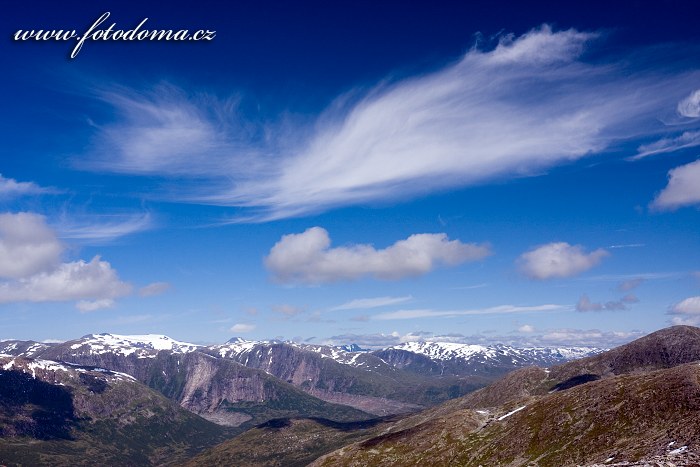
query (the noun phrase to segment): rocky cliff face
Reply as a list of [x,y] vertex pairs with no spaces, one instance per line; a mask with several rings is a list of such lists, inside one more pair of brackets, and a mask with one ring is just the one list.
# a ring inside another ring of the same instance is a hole
[[[76,341],[70,341],[47,349],[43,355],[53,359],[83,365],[90,365],[126,373],[177,402],[183,407],[207,419],[229,426],[238,426],[244,423],[259,423],[266,420],[265,407],[293,399],[298,403],[298,411],[291,402],[283,402],[291,414],[310,416],[317,415],[325,410],[342,418],[365,418],[369,415],[348,407],[332,406],[305,393],[259,369],[249,368],[228,358],[218,358],[193,348],[184,351],[138,347],[136,351],[120,348],[115,351],[95,346],[89,337]],[[312,407],[310,412],[304,411]]]

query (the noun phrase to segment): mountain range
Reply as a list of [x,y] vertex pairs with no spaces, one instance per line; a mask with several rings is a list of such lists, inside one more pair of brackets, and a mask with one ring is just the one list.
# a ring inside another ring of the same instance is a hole
[[[168,463],[195,465],[230,465],[233,460],[246,465],[439,465],[632,465],[636,462],[672,462],[676,465],[693,465],[697,458],[700,427],[700,328],[676,325],[609,351],[589,348],[518,348],[447,343],[413,342],[378,350],[272,341],[257,342],[235,338],[221,345],[196,345],[157,335],[127,336],[100,333],[61,343],[0,341],[0,459],[7,465],[78,465],[95,458],[111,465],[158,465]],[[127,456],[111,458],[124,448]]]

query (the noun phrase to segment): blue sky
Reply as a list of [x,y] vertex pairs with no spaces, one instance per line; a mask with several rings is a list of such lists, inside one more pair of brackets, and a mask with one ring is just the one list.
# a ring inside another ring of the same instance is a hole
[[[670,324],[700,324],[700,42],[692,2],[622,3],[560,2],[474,2],[407,5],[403,2],[202,2],[195,3],[98,4],[37,2],[6,7],[2,17],[2,142],[0,161],[0,338],[67,339],[94,332],[159,333],[192,342],[221,342],[233,336],[384,346],[417,339],[463,342],[504,342],[522,345],[614,345]],[[111,14],[100,27],[128,30],[148,18],[141,29],[216,30],[211,41],[86,41],[75,59],[69,57],[77,41],[13,41],[17,30],[64,29],[83,34],[105,11]]]

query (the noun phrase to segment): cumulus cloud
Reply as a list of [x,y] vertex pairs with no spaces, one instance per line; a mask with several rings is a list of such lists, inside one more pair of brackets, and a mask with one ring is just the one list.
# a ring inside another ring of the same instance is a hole
[[535,330],[535,328],[531,325],[526,324],[521,326],[518,329],[519,332],[524,333],[533,333]]
[[554,242],[537,247],[521,255],[518,261],[522,272],[530,278],[541,280],[556,278],[561,278],[573,276],[590,269],[597,265],[604,258],[609,254],[605,249],[599,249],[586,254],[582,246],[578,245],[573,246],[565,242]]
[[684,99],[679,102],[677,108],[679,115],[686,117],[695,118],[700,117],[700,89],[694,91],[688,96]]
[[372,245],[362,244],[331,248],[331,240],[327,231],[320,227],[312,227],[302,233],[285,235],[273,246],[265,260],[265,265],[277,281],[285,283],[306,283],[313,284],[357,279],[364,276],[372,276],[379,279],[398,279],[426,274],[439,265],[454,266],[465,262],[482,259],[491,253],[489,245],[465,244],[458,240],[449,240],[446,234],[415,234],[384,249],[376,249]]
[[566,306],[553,304],[544,304],[546,305],[528,306],[503,305],[479,309],[457,310],[443,310],[423,309],[401,310],[390,312],[377,314],[372,318],[378,320],[394,320],[424,318],[452,317],[474,315],[502,314],[563,311],[570,308]]
[[140,288],[139,293],[140,296],[153,296],[162,294],[170,288],[170,284],[166,282],[155,282]]
[[47,225],[44,217],[32,213],[0,214],[0,278],[6,279],[0,283],[0,303],[25,301],[32,302],[63,301],[81,301],[76,305],[80,311],[93,311],[97,309],[112,306],[114,299],[129,294],[132,286],[121,281],[116,272],[109,263],[96,256],[89,262],[84,261],[60,262],[65,247],[58,241],[55,234]]
[[0,277],[11,279],[25,277],[43,270],[55,267],[59,263],[64,247],[57,239],[54,233],[47,225],[44,217],[36,214],[23,212],[21,213],[6,213],[0,214]]
[[669,180],[667,185],[656,197],[650,205],[651,209],[664,210],[672,210],[686,206],[700,204],[700,159],[688,164],[680,166],[669,171],[668,176]]
[[[99,126],[88,166],[96,170],[170,177],[179,184],[165,195],[180,200],[244,208],[248,214],[236,219],[261,221],[297,216],[341,206],[416,196],[435,190],[472,185],[492,179],[525,176],[602,151],[624,139],[654,137],[669,130],[658,118],[695,88],[698,76],[694,70],[669,73],[657,72],[642,60],[659,60],[658,49],[616,61],[593,63],[581,59],[599,35],[575,30],[555,31],[545,25],[521,36],[505,35],[493,50],[472,49],[454,63],[432,73],[399,80],[388,80],[365,93],[357,92],[341,97],[313,122],[246,122],[237,110],[237,102],[202,93],[187,93],[167,84],[142,93],[117,87],[98,96],[116,111],[116,120]],[[685,115],[693,114],[694,93],[678,111]],[[190,162],[194,157],[199,161],[194,170]],[[193,183],[204,178],[208,183]]]
[[674,305],[671,309],[671,313],[691,315],[700,315],[700,296],[696,296],[687,298],[680,302]]
[[329,310],[333,311],[363,309],[368,309],[403,303],[413,299],[412,295],[400,297],[392,297],[388,296],[371,298],[355,299],[334,307]]
[[670,307],[668,313],[672,315],[671,323],[675,325],[685,325],[700,326],[700,296],[693,296],[683,300]]
[[68,301],[84,299],[93,299],[116,298],[129,294],[132,286],[121,281],[116,272],[108,262],[101,260],[99,256],[95,256],[90,262],[78,261],[60,264],[57,268],[49,271],[44,271],[13,281],[0,284],[0,303],[23,301],[35,302],[58,301]]
[[50,192],[54,191],[53,190],[41,187],[33,182],[19,182],[11,178],[7,178],[0,174],[0,200],[4,198],[10,198],[18,196],[22,196],[40,194]]
[[257,327],[253,324],[239,323],[237,323],[230,328],[230,331],[236,333],[246,333],[251,332]]

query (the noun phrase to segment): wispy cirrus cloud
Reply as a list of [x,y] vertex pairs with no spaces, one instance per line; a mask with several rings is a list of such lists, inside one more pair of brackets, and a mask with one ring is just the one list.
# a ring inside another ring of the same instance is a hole
[[667,186],[658,194],[650,205],[651,208],[657,210],[674,210],[685,206],[700,205],[700,159],[688,164],[677,167],[669,171],[668,176],[669,180]]
[[592,268],[601,262],[609,254],[605,249],[600,249],[587,253],[581,245],[571,245],[565,242],[553,242],[535,248],[521,255],[518,260],[520,270],[527,276],[533,279],[542,280],[554,278],[563,278],[576,275]]
[[122,215],[108,215],[72,216],[61,216],[54,225],[59,237],[64,239],[104,243],[132,234],[151,229],[156,225],[150,213],[142,213]]
[[350,301],[334,307],[330,308],[330,311],[352,310],[361,309],[369,309],[387,306],[407,302],[414,298],[410,295],[406,296],[398,297],[387,296],[370,298],[356,299]]
[[475,315],[508,314],[543,312],[553,312],[569,310],[570,306],[551,304],[531,306],[525,306],[503,305],[479,309],[457,310],[412,309],[408,310],[401,310],[377,314],[372,317],[372,319],[379,320],[395,320],[425,318],[451,317]]
[[285,235],[272,248],[264,261],[265,265],[277,281],[285,283],[301,283],[314,284],[357,279],[364,276],[372,276],[380,279],[389,280],[426,274],[439,265],[453,266],[469,261],[479,260],[491,254],[490,247],[484,244],[465,244],[458,240],[449,240],[446,234],[414,234],[383,249],[376,249],[372,245],[362,244],[331,248],[331,240],[327,231],[320,227],[312,227],[302,233]]
[[170,284],[166,282],[155,282],[142,287],[139,290],[139,295],[143,297],[154,296],[162,294],[166,292],[170,288]]
[[629,160],[638,160],[653,155],[664,153],[674,152],[680,150],[693,147],[700,145],[700,131],[687,131],[678,136],[664,138],[649,144],[639,146],[637,154],[629,158]]
[[[505,35],[493,50],[470,49],[459,61],[429,74],[386,82],[357,98],[341,98],[312,124],[247,121],[237,109],[236,99],[223,99],[204,93],[188,94],[166,83],[147,93],[119,88],[101,92],[99,97],[116,111],[116,121],[97,127],[93,152],[78,165],[96,170],[191,180],[207,179],[207,183],[182,183],[162,195],[176,200],[244,208],[244,214],[232,221],[264,221],[308,214],[341,206],[416,196],[432,191],[481,183],[490,179],[526,176],[606,150],[615,144],[637,138],[665,137],[671,131],[657,118],[682,102],[677,111],[682,115],[693,116],[698,73],[695,69],[657,71],[641,62],[646,54],[637,52],[632,58],[596,63],[582,59],[601,37],[595,33],[574,30],[556,31],[545,25],[519,37]],[[692,135],[699,123],[690,118],[683,129]],[[659,60],[659,52],[648,52],[647,60]]]

